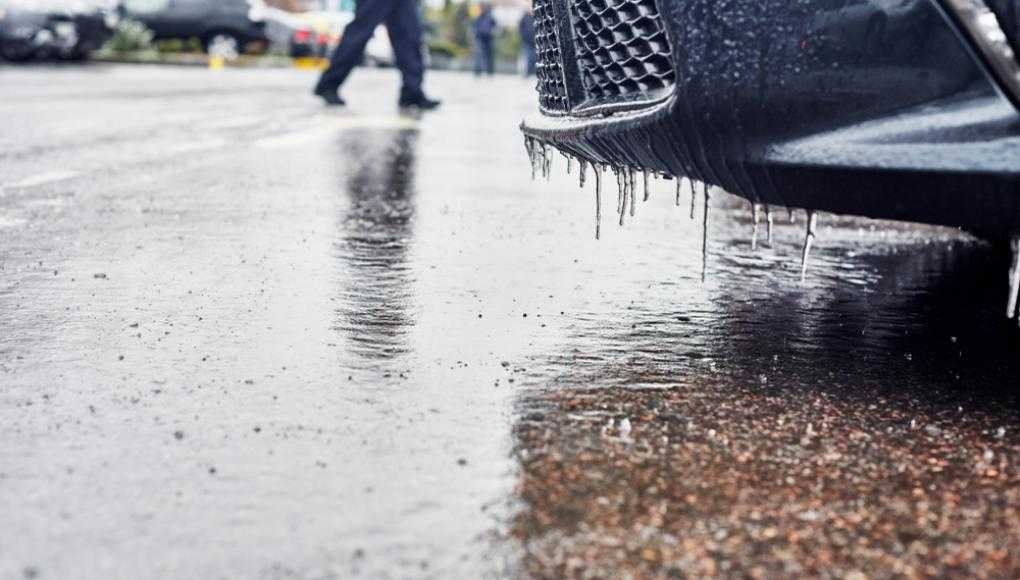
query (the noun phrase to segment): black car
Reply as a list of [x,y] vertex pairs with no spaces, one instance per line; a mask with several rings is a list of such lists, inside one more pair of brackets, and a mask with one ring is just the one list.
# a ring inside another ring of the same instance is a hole
[[0,0],[0,57],[12,61],[22,62],[36,58],[55,57],[67,60],[83,60],[110,39],[118,18],[114,3],[96,0]]
[[[588,166],[614,168],[624,189],[643,171],[700,182],[727,190],[748,200],[762,214],[778,206],[954,226],[997,240],[1020,237],[1020,0],[534,0],[540,113],[523,122],[528,149],[539,168],[554,148]],[[1020,290],[1020,257],[1018,253],[1012,296]]]
[[268,43],[264,21],[251,18],[252,6],[251,0],[123,0],[122,5],[122,15],[126,18],[141,22],[153,32],[155,39],[199,39],[207,52],[229,55],[241,54],[257,47],[265,47]]

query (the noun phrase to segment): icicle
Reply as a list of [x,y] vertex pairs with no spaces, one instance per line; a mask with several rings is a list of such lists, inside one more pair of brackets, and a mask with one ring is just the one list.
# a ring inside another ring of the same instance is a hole
[[709,205],[710,195],[709,186],[705,183],[704,194],[703,232],[702,249],[702,284],[706,281],[707,277],[708,239],[709,213],[710,203]]
[[625,221],[625,217],[627,209],[627,204],[629,192],[629,180],[622,167],[618,174],[618,179],[620,182],[620,193],[621,195],[619,213],[619,226],[623,226]]
[[801,280],[801,284],[805,281],[807,272],[809,255],[816,235],[817,219],[817,214],[813,211],[809,211],[808,216],[808,221],[807,232],[804,244],[802,257]]
[[546,160],[545,162],[547,148],[545,143],[539,143],[539,146],[536,151],[536,158],[538,165],[540,175],[544,178],[546,170]]
[[537,164],[537,157],[536,144],[534,138],[526,138],[526,147],[531,167],[532,180],[536,180]]
[[584,187],[586,180],[587,169],[588,165],[585,159],[581,158],[579,161],[579,185],[582,189]]
[[624,204],[624,186],[621,173],[618,168],[614,167],[613,170],[615,178],[616,178],[618,194],[617,203],[617,214],[622,216]]
[[649,170],[643,170],[643,176],[644,196],[643,201],[646,202],[650,199],[649,174]]
[[697,194],[694,180],[690,180],[691,198],[690,215],[690,219],[695,220],[696,202]]
[[753,224],[752,231],[751,250],[757,250],[757,245],[759,230],[761,207],[756,203],[752,203],[752,214]]
[[637,178],[634,176],[635,172],[632,168],[630,171],[630,181],[629,185],[630,193],[630,217],[634,217],[634,210],[637,205],[634,200],[634,198],[637,194]]
[[1014,236],[1011,240],[1012,261],[1009,276],[1009,294],[1007,310],[1007,316],[1011,319],[1017,316],[1018,300],[1020,297],[1020,236]]
[[572,162],[573,160],[571,156],[564,154],[564,156],[566,159],[566,175],[570,175],[572,171]]
[[770,206],[766,204],[765,207],[766,218],[767,236],[767,245],[772,248],[773,242],[773,237],[774,217]]
[[597,167],[596,166],[594,171],[596,187],[595,186],[596,208],[596,240],[599,240],[601,235],[602,209],[601,201],[602,185],[602,171]]
[[676,207],[680,207],[681,203],[682,184],[682,180],[678,177],[676,180],[676,197],[675,201]]
[[795,223],[795,214],[793,209],[787,206],[787,210],[789,221],[791,224]]
[[543,146],[543,154],[544,162],[543,173],[546,180],[551,180],[551,172],[553,156],[552,152],[545,146]]

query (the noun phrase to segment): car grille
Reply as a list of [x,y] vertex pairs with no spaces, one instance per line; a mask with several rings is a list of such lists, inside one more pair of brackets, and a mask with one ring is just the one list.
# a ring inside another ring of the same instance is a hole
[[675,84],[675,75],[670,57],[671,49],[655,0],[569,0],[576,55],[588,104],[594,105],[614,102],[643,100],[655,97]]
[[566,111],[568,107],[567,96],[562,65],[562,58],[556,28],[556,23],[553,11],[552,0],[533,0],[533,11],[535,26],[535,41],[537,61],[536,70],[540,106],[545,110],[554,111]]

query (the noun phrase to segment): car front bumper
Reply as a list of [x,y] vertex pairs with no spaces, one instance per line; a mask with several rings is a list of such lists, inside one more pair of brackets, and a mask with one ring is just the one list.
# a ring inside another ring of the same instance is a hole
[[524,120],[524,135],[591,163],[689,178],[717,186],[756,203],[955,226],[994,238],[1020,232],[1020,115],[1003,85],[992,74],[985,59],[935,0],[892,3],[875,0],[810,0],[794,3],[782,0],[537,0],[535,10],[540,46],[539,88],[541,113]]

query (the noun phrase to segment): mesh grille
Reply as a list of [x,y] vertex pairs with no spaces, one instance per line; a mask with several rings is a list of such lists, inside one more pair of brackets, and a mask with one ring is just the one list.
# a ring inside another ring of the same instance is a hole
[[539,101],[542,108],[555,111],[567,111],[567,104],[566,91],[562,68],[560,51],[556,31],[556,24],[552,6],[552,0],[533,0],[533,13],[535,25],[535,42],[537,57],[536,75],[538,80]]
[[581,70],[584,86],[589,102],[598,103],[635,100],[653,97],[676,82],[670,56],[670,47],[655,0],[570,0],[575,49]]

